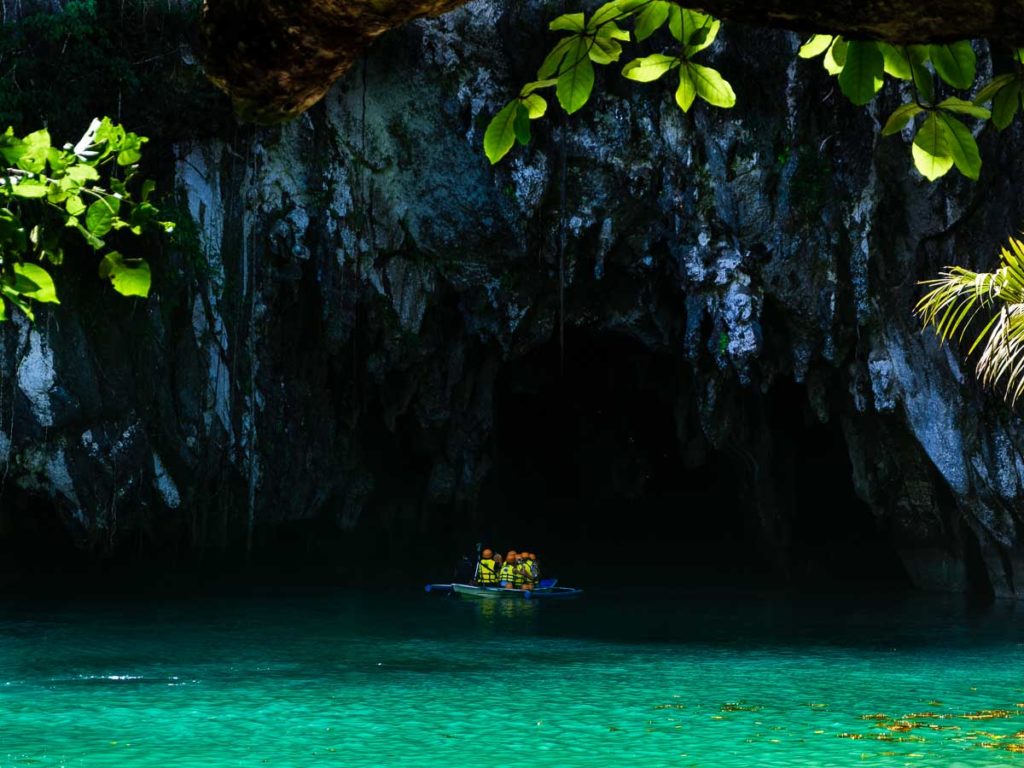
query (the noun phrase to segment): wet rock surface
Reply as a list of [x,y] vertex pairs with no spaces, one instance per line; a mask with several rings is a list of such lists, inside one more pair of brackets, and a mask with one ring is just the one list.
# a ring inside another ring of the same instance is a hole
[[174,185],[195,224],[194,242],[154,267],[155,296],[135,304],[102,295],[90,270],[69,270],[67,300],[33,327],[19,320],[0,329],[0,462],[6,488],[53,507],[78,544],[100,555],[123,546],[240,547],[264,526],[323,518],[346,530],[362,526],[416,531],[439,510],[469,520],[494,461],[494,390],[505,365],[558,338],[560,326],[626,338],[687,367],[689,386],[675,393],[681,454],[694,465],[708,449],[732,454],[766,549],[785,571],[794,522],[769,468],[783,438],[768,429],[771,392],[795,380],[807,398],[796,418],[839,425],[848,449],[853,488],[897,548],[911,577],[922,587],[958,591],[983,583],[1003,597],[1024,593],[1019,517],[1024,468],[1020,422],[998,398],[979,391],[969,367],[920,330],[911,313],[921,280],[949,262],[990,268],[1000,243],[1022,220],[1015,184],[1021,167],[1016,130],[979,136],[986,168],[977,185],[953,178],[931,186],[912,171],[905,142],[877,137],[878,122],[897,102],[859,110],[845,102],[817,65],[795,61],[796,36],[735,26],[724,30],[711,59],[735,85],[738,108],[680,113],[666,88],[623,83],[614,71],[601,74],[594,102],[570,120],[555,116],[534,127],[535,143],[492,170],[481,152],[483,127],[543,56],[546,11],[537,3],[515,8],[481,1],[390,33],[310,112],[289,125],[174,146]]

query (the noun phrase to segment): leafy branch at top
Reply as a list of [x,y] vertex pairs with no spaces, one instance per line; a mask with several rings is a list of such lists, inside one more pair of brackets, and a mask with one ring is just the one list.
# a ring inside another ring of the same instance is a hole
[[[721,22],[705,14],[683,8],[666,0],[613,0],[599,7],[588,19],[583,12],[565,14],[551,21],[549,29],[567,33],[546,56],[537,72],[536,80],[526,84],[517,96],[496,114],[484,133],[484,149],[491,163],[496,163],[508,153],[517,141],[524,146],[531,141],[530,121],[546,115],[547,101],[537,92],[553,86],[559,103],[569,115],[582,108],[590,98],[595,80],[594,66],[618,62],[623,52],[622,42],[645,40],[667,24],[672,40],[670,51],[632,60],[624,66],[622,73],[626,78],[640,82],[651,82],[674,70],[680,71],[675,100],[683,111],[688,111],[697,97],[714,106],[729,108],[735,105],[736,97],[730,85],[717,70],[693,62],[692,57],[714,43]],[[633,34],[618,25],[628,19],[633,21]]]
[[44,264],[59,266],[65,258],[64,233],[73,229],[95,253],[100,254],[99,277],[110,280],[115,290],[125,296],[148,296],[151,282],[149,264],[142,258],[128,258],[110,244],[119,233],[138,235],[151,228],[172,231],[173,224],[158,220],[159,211],[149,200],[155,186],[153,181],[137,179],[137,170],[146,138],[135,134],[106,118],[94,120],[85,134],[75,145],[53,146],[48,131],[40,130],[21,138],[10,128],[0,136],[0,319],[7,320],[8,302],[34,321],[33,303],[59,303],[55,282]]

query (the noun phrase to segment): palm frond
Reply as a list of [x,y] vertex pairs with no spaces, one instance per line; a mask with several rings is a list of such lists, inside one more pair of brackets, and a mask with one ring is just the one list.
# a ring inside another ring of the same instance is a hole
[[959,267],[947,267],[937,278],[921,282],[930,289],[914,308],[925,328],[933,328],[942,343],[962,342],[980,314],[984,313],[987,318],[968,349],[968,356],[981,346],[982,350],[976,371],[984,386],[1005,387],[1006,397],[1014,401],[1024,393],[1024,242],[1010,238],[1008,248],[1001,249],[999,269],[991,273],[978,273]]

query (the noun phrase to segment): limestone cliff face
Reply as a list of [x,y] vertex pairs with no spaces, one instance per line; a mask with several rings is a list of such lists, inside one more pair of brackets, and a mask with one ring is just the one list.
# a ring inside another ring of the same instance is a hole
[[795,61],[796,37],[738,27],[726,29],[713,57],[738,92],[737,110],[679,112],[665,87],[624,84],[614,71],[601,76],[594,102],[570,120],[555,117],[535,127],[536,143],[492,170],[481,152],[482,128],[542,56],[543,8],[480,0],[437,19],[420,21],[383,37],[317,108],[291,124],[175,147],[174,184],[196,224],[195,243],[155,269],[155,296],[134,305],[100,294],[90,271],[69,275],[68,301],[33,327],[18,319],[1,330],[0,455],[7,491],[51,502],[79,541],[100,551],[134,540],[237,544],[262,524],[330,515],[344,528],[374,514],[389,526],[411,525],[438,505],[470,510],[492,463],[493,387],[504,364],[551,340],[559,321],[559,241],[564,237],[565,325],[631,337],[655,353],[687,361],[694,386],[678,393],[680,442],[700,438],[743,457],[751,505],[769,546],[784,564],[792,523],[767,471],[777,438],[766,430],[766,394],[783,379],[800,382],[814,418],[843,425],[857,492],[891,533],[911,575],[925,588],[964,589],[968,548],[979,551],[996,594],[1024,595],[1024,559],[1017,527],[1024,476],[1022,423],[997,398],[979,392],[970,371],[920,330],[911,315],[920,280],[948,262],[991,267],[998,245],[1022,220],[1016,190],[1020,136],[986,131],[980,138],[986,167],[978,185],[951,179],[932,186],[912,172],[906,143],[877,137],[878,122],[894,104],[851,108],[815,64]]

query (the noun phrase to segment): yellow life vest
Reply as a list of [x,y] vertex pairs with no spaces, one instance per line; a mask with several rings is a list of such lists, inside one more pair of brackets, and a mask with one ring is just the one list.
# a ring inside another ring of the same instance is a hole
[[506,582],[510,583],[514,582],[514,568],[511,564],[506,562],[500,570],[500,576],[499,578],[500,582]]
[[477,572],[477,582],[482,585],[496,585],[498,580],[494,560],[490,558],[484,558],[479,561]]
[[526,573],[524,565],[518,564],[512,568],[512,585],[516,588],[522,587],[526,580]]

